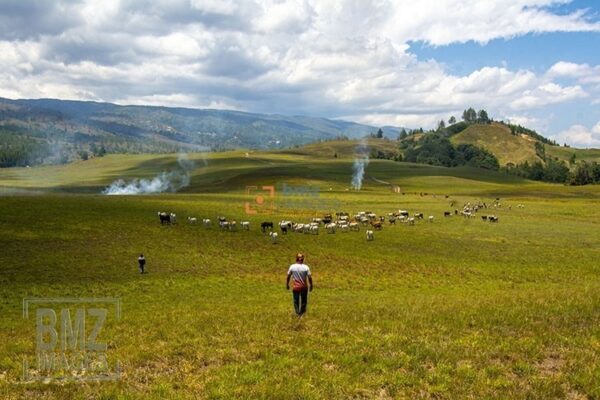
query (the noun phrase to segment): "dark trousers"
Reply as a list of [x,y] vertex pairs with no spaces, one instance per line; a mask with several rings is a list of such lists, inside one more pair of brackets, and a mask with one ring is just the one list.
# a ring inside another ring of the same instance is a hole
[[144,269],[145,263],[139,263],[139,268],[141,273],[144,273]]
[[293,291],[293,297],[294,307],[295,311],[298,316],[303,315],[306,311],[308,295],[308,289],[304,289],[297,291]]

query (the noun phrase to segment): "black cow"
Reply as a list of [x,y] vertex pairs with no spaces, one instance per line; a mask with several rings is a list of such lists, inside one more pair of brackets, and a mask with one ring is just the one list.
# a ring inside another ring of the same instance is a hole
[[267,230],[267,229],[272,230],[273,230],[273,226],[274,226],[273,222],[268,222],[266,221],[261,223],[261,229],[264,234]]
[[158,212],[158,214],[160,221],[161,225],[165,224],[170,224],[171,222],[170,216],[168,213],[162,212]]
[[444,212],[444,217],[446,217],[451,216],[451,212],[447,211]]

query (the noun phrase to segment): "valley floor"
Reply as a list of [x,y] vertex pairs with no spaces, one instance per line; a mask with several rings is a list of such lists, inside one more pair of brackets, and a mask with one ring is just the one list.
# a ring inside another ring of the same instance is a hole
[[[600,398],[600,187],[575,188],[522,181],[512,177],[465,169],[445,169],[390,162],[370,163],[362,192],[347,191],[351,160],[307,159],[276,154],[251,157],[226,154],[212,156],[182,193],[139,196],[103,196],[98,192],[118,176],[151,176],[174,159],[128,158],[110,157],[74,168],[1,171],[0,178],[6,196],[0,197],[0,397],[9,399],[28,398],[86,399],[91,398],[318,398]],[[100,336],[108,345],[109,364],[120,363],[121,379],[105,382],[23,383],[23,358],[35,358],[36,338],[35,321],[22,315],[23,298],[120,298],[122,318],[107,322]],[[382,215],[399,208],[434,216],[434,222],[420,221],[415,225],[384,226],[369,243],[362,232],[311,235],[283,234],[276,245],[260,232],[260,222],[287,219],[306,221],[336,208],[352,213],[368,209]],[[276,209],[270,212],[253,202],[259,214],[245,215],[245,203],[256,199],[246,194],[245,185],[285,184],[315,186],[319,193],[301,208],[287,208],[281,193],[274,198]],[[315,281],[306,316],[299,321],[293,314],[291,294],[284,289],[287,268],[298,251],[305,253]],[[442,214],[467,202],[483,201],[490,204],[498,197],[503,207],[479,212],[499,216],[498,224]],[[251,231],[227,232],[186,223],[187,216],[216,219],[220,215],[251,222]],[[178,224],[160,226],[157,210],[177,213]],[[145,253],[148,274],[138,274],[138,253]],[[399,185],[406,194],[396,194],[378,180]]]

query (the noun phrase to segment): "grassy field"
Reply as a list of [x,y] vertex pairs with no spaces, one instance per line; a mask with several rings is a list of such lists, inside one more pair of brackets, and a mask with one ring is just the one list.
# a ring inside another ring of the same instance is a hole
[[[493,172],[463,168],[452,169],[375,160],[367,166],[364,190],[348,191],[353,160],[343,155],[337,159],[303,150],[297,154],[237,152],[190,156],[199,167],[192,174],[190,186],[178,193],[140,196],[105,196],[98,193],[116,178],[149,178],[176,165],[176,156],[111,156],[65,166],[0,170],[0,209],[0,398],[90,399],[235,398],[320,399],[349,398],[541,398],[600,399],[600,186],[572,187],[531,182]],[[107,325],[101,336],[108,342],[110,361],[120,361],[123,376],[115,382],[22,383],[22,359],[35,352],[35,326],[21,315],[25,297],[119,297],[122,303],[122,319]],[[351,212],[368,209],[381,214],[401,208],[434,216],[436,221],[386,227],[369,243],[363,232],[311,235],[289,234],[273,245],[258,227],[261,221],[289,218],[300,222],[333,210],[333,206]],[[319,193],[301,208],[288,209],[284,195],[276,194],[272,214],[245,216],[244,203],[255,198],[246,194],[246,185],[317,185]],[[298,250],[305,253],[316,283],[305,318],[298,320],[292,314],[291,294],[285,290],[285,271]],[[499,224],[489,224],[478,218],[443,217],[443,212],[473,201],[491,202],[499,197],[504,207],[483,212],[500,216]],[[252,221],[250,232],[227,232],[186,224],[186,216],[215,218],[219,215]],[[178,225],[161,226],[155,213],[161,209],[178,213]],[[140,252],[146,254],[148,274],[139,275],[135,259]],[[395,194],[382,181],[399,185],[405,194]]]

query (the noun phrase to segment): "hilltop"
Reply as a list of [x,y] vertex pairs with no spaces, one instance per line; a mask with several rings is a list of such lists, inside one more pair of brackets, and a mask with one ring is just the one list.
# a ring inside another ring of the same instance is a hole
[[[501,165],[528,163],[532,163],[537,161],[546,162],[545,157],[550,157],[567,162],[569,162],[574,154],[577,160],[594,161],[600,161],[600,149],[580,149],[549,144],[525,133],[512,133],[510,127],[503,123],[493,122],[489,124],[473,124],[451,137],[451,141],[456,144],[471,144],[485,149],[495,155]],[[543,154],[536,150],[536,142],[539,147],[543,146]]]

